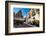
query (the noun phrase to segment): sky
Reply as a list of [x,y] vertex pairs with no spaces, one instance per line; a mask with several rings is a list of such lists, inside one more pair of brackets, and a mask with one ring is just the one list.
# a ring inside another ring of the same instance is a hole
[[32,9],[29,8],[13,8],[13,12],[17,13],[20,9],[22,11],[22,15],[25,16],[27,16],[29,11]]

